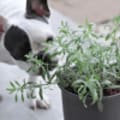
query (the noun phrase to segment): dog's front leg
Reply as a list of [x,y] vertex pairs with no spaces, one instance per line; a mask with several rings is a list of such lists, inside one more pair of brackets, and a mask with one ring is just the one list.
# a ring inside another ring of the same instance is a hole
[[[41,88],[34,88],[32,92],[32,94],[33,98],[30,98],[30,100],[29,104],[30,108],[34,110],[38,108],[41,109],[48,109],[50,106],[49,100],[48,99],[44,92],[43,93],[43,98],[41,98],[39,93],[40,89]],[[43,79],[42,81],[41,77],[35,76],[31,76],[30,74],[29,81],[30,83],[34,85],[38,85],[43,84]],[[31,90],[28,90],[28,95],[31,95]]]

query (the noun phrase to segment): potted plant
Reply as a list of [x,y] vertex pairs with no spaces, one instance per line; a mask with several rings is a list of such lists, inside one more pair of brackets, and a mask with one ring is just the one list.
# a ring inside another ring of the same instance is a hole
[[[47,71],[47,84],[49,85],[57,82],[60,87],[62,92],[63,104],[65,120],[120,120],[120,113],[119,115],[120,107],[120,55],[119,38],[120,40],[119,30],[120,18],[118,17],[113,20],[113,22],[106,28],[110,28],[108,32],[103,33],[97,32],[97,26],[86,21],[85,25],[81,25],[77,28],[75,30],[71,29],[67,23],[62,23],[60,30],[55,42],[48,45],[48,49],[51,45],[55,47],[51,50],[52,52],[52,57],[59,57],[60,62],[56,68],[55,72],[51,74]],[[38,85],[33,87],[39,87]],[[44,79],[46,78],[43,75]],[[25,82],[24,88],[26,84]]]

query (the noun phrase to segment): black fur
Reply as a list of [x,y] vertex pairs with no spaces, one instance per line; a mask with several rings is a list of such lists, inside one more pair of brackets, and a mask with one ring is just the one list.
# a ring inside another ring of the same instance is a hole
[[14,59],[18,60],[22,60],[25,61],[26,59],[25,55],[29,53],[30,51],[31,53],[31,47],[29,41],[29,39],[27,35],[24,31],[19,28],[15,26],[12,26],[6,33],[5,35],[4,42],[6,48]]

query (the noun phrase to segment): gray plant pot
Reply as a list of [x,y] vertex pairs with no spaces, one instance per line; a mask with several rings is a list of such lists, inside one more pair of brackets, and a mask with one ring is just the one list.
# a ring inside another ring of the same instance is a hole
[[65,120],[120,120],[120,94],[111,96],[109,97],[104,97],[103,99],[103,103],[104,107],[103,112],[100,112],[97,107],[97,105],[91,106],[90,106],[86,109],[80,101],[77,95],[74,94],[69,92],[66,90],[62,88],[61,87],[62,91],[63,105],[64,112],[64,116]]

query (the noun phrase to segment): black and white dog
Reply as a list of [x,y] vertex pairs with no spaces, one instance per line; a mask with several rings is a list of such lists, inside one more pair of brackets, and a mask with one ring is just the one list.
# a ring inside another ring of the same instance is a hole
[[[39,59],[43,59],[43,61],[48,62],[52,62],[52,60],[50,60],[47,53],[44,53],[43,49],[44,47],[43,42],[48,42],[53,40],[54,38],[54,33],[51,28],[49,19],[50,15],[50,9],[49,11],[47,0],[1,0],[0,3],[0,25],[1,41],[4,46],[5,50],[7,50],[14,59],[19,66],[22,67],[20,63],[20,66],[18,61],[22,61],[26,62],[26,60],[25,55],[31,52],[35,55],[38,55]],[[44,108],[48,108],[49,106],[49,102],[45,95],[43,94],[44,99],[42,101],[39,96],[38,89],[35,89],[34,93],[36,97],[36,99],[33,99],[31,102],[30,107],[35,108],[39,107]],[[36,82],[35,78],[37,77],[33,75],[30,75],[29,80],[31,82]]]

